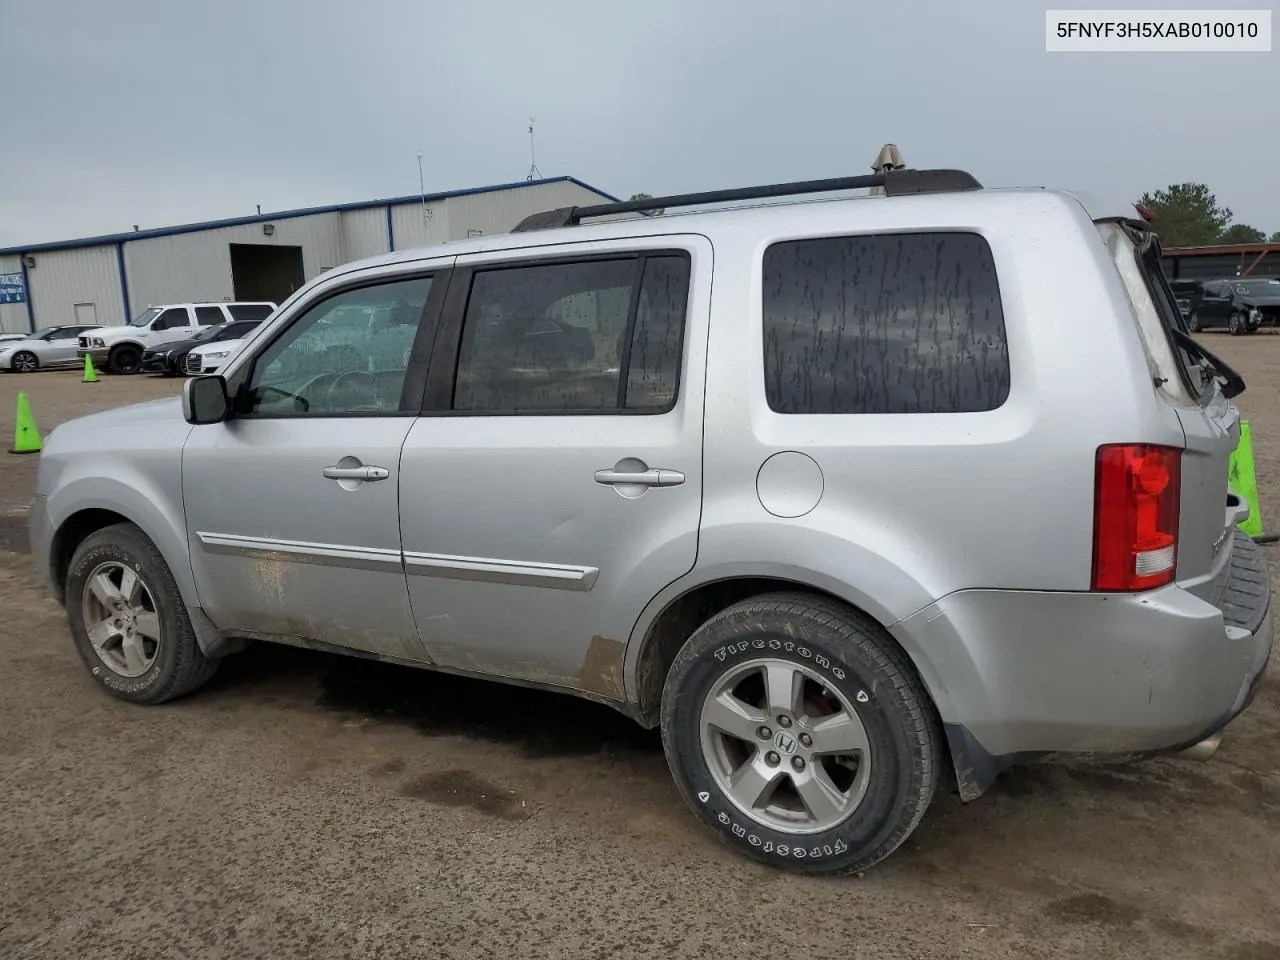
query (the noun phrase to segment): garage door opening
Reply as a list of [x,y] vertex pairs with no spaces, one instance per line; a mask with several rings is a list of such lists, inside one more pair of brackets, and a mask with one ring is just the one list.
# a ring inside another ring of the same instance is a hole
[[300,246],[261,245],[256,244],[230,244],[230,256],[235,300],[243,301],[270,301],[280,304],[304,284],[304,274],[302,250]]

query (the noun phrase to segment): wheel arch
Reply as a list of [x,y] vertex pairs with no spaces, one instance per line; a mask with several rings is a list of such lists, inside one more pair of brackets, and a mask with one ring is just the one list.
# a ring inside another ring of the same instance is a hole
[[671,584],[647,605],[634,627],[628,643],[624,669],[627,696],[637,720],[646,726],[656,726],[665,677],[677,653],[694,630],[720,611],[750,597],[774,592],[797,592],[828,598],[881,625],[887,638],[902,650],[914,667],[936,710],[945,702],[945,690],[929,658],[890,628],[902,619],[855,587],[810,570],[736,564],[720,570],[695,570],[693,574]]
[[99,530],[117,523],[129,523],[137,527],[156,547],[165,561],[178,585],[182,600],[189,607],[200,606],[192,575],[183,518],[165,507],[163,497],[143,486],[135,488],[118,481],[101,478],[86,479],[67,484],[50,498],[49,513],[53,534],[49,553],[50,575],[58,599],[64,603],[67,571],[75,550],[84,539]]

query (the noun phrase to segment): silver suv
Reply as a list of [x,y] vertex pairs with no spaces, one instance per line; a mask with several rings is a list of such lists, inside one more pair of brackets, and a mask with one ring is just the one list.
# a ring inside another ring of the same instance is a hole
[[[252,334],[222,375],[192,378],[178,398],[100,413],[59,426],[45,444],[30,523],[35,553],[65,605],[75,646],[99,685],[126,701],[155,704],[193,691],[245,640],[275,641],[568,692],[614,707],[661,733],[674,779],[698,818],[746,856],[800,871],[860,871],[891,853],[914,829],[945,776],[971,801],[1009,764],[1042,754],[1210,753],[1222,728],[1249,703],[1270,655],[1269,585],[1260,549],[1235,530],[1248,507],[1228,489],[1228,457],[1238,439],[1240,377],[1187,336],[1147,225],[1131,207],[1106,208],[1075,194],[1035,189],[987,190],[957,170],[896,173],[547,212],[502,235],[350,263],[313,280]],[[884,194],[797,201],[793,195],[870,187]],[[651,203],[666,215],[621,218]]]

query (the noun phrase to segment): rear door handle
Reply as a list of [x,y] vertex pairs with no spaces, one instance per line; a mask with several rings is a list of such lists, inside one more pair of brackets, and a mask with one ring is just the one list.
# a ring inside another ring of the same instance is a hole
[[612,469],[597,470],[594,475],[595,482],[607,485],[636,485],[654,487],[662,487],[679,485],[685,482],[685,474],[677,470],[652,468],[644,471],[635,472],[619,471]]
[[359,466],[345,467],[333,465],[323,468],[323,476],[328,479],[343,480],[377,481],[387,479],[391,473],[387,468],[376,466]]

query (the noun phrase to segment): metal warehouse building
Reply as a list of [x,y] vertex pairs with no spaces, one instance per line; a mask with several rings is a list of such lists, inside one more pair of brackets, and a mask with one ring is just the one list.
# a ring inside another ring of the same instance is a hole
[[196,301],[269,300],[280,303],[307,281],[344,262],[405,248],[431,245],[455,239],[507,232],[528,214],[565,206],[590,204],[617,199],[569,176],[441,193],[296,210],[115,235],[0,249],[0,332],[20,332],[61,324],[123,324],[153,304]]
[[1194,247],[1168,248],[1163,251],[1163,269],[1170,279],[1211,279],[1249,276],[1259,278],[1280,278],[1280,242],[1236,245],[1221,245]]

